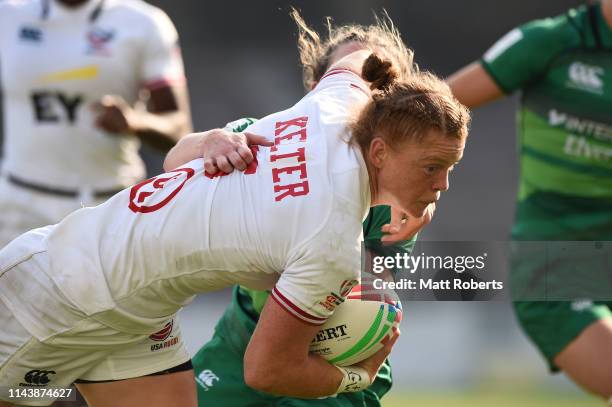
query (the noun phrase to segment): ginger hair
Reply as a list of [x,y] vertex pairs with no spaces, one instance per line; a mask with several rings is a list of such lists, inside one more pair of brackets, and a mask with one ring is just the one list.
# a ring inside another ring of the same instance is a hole
[[374,137],[381,137],[393,148],[408,140],[420,141],[425,138],[430,130],[437,130],[452,138],[463,139],[467,137],[470,115],[468,109],[455,98],[447,84],[429,72],[416,72],[406,78],[399,80],[392,64],[373,54],[364,61],[362,75],[367,81],[372,82],[372,97],[350,125],[352,135],[351,142],[356,143],[364,153],[368,151],[371,142]]
[[297,10],[293,8],[290,14],[298,27],[298,46],[300,59],[303,69],[303,85],[308,92],[321,78],[329,67],[332,54],[339,46],[352,42],[358,42],[371,49],[378,54],[383,55],[395,68],[397,78],[402,79],[419,70],[413,62],[413,52],[404,43],[398,30],[395,26],[387,13],[383,11],[382,16],[374,15],[375,22],[371,25],[353,25],[335,26],[330,17],[326,17],[326,34],[323,38],[313,29],[307,25]]
[[351,142],[358,144],[364,153],[368,150],[373,137],[380,136],[393,147],[408,139],[418,141],[425,137],[431,129],[439,130],[448,136],[463,139],[467,136],[470,117],[468,109],[455,98],[447,85],[431,73],[421,72],[413,61],[413,51],[406,47],[399,32],[386,12],[379,16],[375,14],[375,23],[367,26],[359,25],[334,26],[330,17],[326,18],[327,33],[324,39],[313,29],[307,25],[297,10],[293,8],[290,14],[298,28],[298,46],[300,58],[303,68],[303,82],[306,90],[311,90],[329,68],[331,56],[339,46],[352,42],[359,42],[374,52],[364,63],[362,70],[362,78],[371,83],[372,95],[370,101],[356,116],[350,127],[352,133]]

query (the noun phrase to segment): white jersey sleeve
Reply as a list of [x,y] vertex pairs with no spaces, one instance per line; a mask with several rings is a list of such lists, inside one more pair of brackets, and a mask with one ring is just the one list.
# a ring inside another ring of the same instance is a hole
[[[345,121],[363,105],[370,93],[366,83],[357,75],[351,71],[343,69],[335,69],[327,72],[309,97],[316,98],[318,104],[328,106],[320,111],[320,119],[326,131],[324,135],[328,138],[329,150],[329,176],[333,186],[333,206],[328,218],[318,232],[308,241],[291,254],[295,261],[290,261],[280,277],[272,292],[272,298],[288,312],[306,323],[318,325],[323,324],[359,281],[360,275],[360,243],[362,239],[362,222],[369,208],[369,187],[366,167],[361,156],[345,142],[349,136]],[[340,124],[340,134],[335,134],[334,129],[336,124]],[[345,164],[359,162],[358,166]]]
[[176,83],[183,83],[185,79],[183,62],[178,41],[178,34],[172,22],[165,12],[160,9],[155,9],[151,16],[152,19],[149,34],[145,44],[142,66],[142,77],[144,81],[144,86],[149,89],[153,89]]
[[281,275],[272,292],[272,298],[291,314],[306,323],[318,325],[322,324],[345,299],[352,289],[360,280],[361,243],[363,239],[362,224],[369,208],[369,191],[367,171],[363,162],[360,169],[347,169],[341,172],[330,174],[333,187],[333,205],[328,217],[312,238],[292,252],[287,266]]
[[26,9],[28,14],[32,16],[36,16],[36,4],[29,4],[24,6],[24,0],[0,0],[0,31],[1,35],[0,36],[0,61],[6,58],[6,48],[13,38],[23,33],[19,32],[12,36],[8,35],[8,33],[3,30],[7,30],[7,27],[11,28],[15,28],[15,21],[19,19],[19,11],[22,9]]
[[358,284],[360,276],[360,239],[355,241],[354,236],[360,235],[361,225],[360,221],[355,222],[355,215],[361,216],[353,211],[361,211],[360,205],[352,205],[344,215],[339,207],[332,212],[330,219],[321,231],[307,246],[297,252],[299,257],[284,270],[272,291],[272,298],[288,312],[295,317],[307,323],[317,325],[323,324],[327,318],[331,316],[336,307],[341,304],[354,286]]

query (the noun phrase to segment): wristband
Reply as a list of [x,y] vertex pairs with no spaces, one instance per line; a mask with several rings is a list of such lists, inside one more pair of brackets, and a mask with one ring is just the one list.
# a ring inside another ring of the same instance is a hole
[[368,373],[365,369],[358,367],[345,367],[335,366],[343,373],[343,378],[338,389],[335,393],[353,392],[357,392],[365,389],[371,385],[371,379]]

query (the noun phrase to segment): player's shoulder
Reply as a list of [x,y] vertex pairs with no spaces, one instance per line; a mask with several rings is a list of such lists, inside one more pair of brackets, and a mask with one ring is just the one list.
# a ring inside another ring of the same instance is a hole
[[109,12],[119,13],[129,18],[136,24],[142,24],[154,26],[161,24],[172,24],[170,19],[164,10],[158,7],[141,0],[109,0],[105,6]]
[[589,27],[586,18],[587,9],[584,5],[575,9],[571,9],[564,13],[556,16],[533,20],[521,26],[520,31],[525,38],[537,43],[543,47],[549,47],[558,51],[576,47],[580,45],[586,31]]
[[0,18],[9,18],[16,17],[20,15],[26,16],[31,14],[33,16],[41,14],[42,6],[41,0],[0,0]]
[[43,7],[41,0],[0,0],[0,43],[3,43],[15,37],[6,34],[16,29],[23,29],[22,25],[38,21],[40,18],[42,13]]
[[22,9],[27,7],[31,7],[36,5],[40,6],[41,2],[40,0],[0,0],[0,6],[3,10],[6,9]]
[[318,123],[322,128],[323,132],[325,126],[329,127],[331,132],[336,132],[337,128],[345,128],[348,120],[359,108],[369,100],[370,92],[365,82],[357,75],[347,70],[339,69],[328,71],[321,79],[314,89],[305,96],[300,103],[310,110],[317,112]]
[[348,89],[352,91],[367,97],[370,95],[369,89],[365,81],[357,74],[351,70],[343,67],[329,69],[321,78],[311,93],[315,93],[330,90],[340,91]]

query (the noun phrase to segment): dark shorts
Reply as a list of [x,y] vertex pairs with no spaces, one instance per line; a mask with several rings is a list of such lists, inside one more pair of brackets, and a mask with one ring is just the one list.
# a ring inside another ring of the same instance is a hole
[[[185,362],[171,368],[162,370],[149,374],[143,376],[141,377],[152,376],[163,375],[185,371],[193,370],[193,366],[191,360]],[[104,380],[98,381],[78,379],[73,383],[103,383],[108,382],[119,381],[121,380]],[[130,380],[128,379],[121,379],[124,380]]]
[[516,314],[521,326],[543,355],[547,361],[552,372],[560,370],[554,363],[554,358],[570,343],[580,335],[583,330],[598,320],[612,317],[612,302],[600,302],[580,301],[568,302],[564,301],[550,302],[531,302],[524,301],[513,303]]

